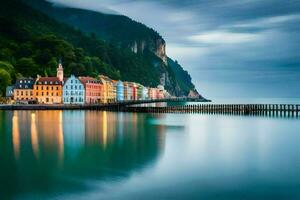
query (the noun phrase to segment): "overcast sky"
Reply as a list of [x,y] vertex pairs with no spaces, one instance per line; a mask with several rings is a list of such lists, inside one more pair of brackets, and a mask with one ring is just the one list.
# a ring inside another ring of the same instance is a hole
[[182,66],[189,71],[199,92],[211,98],[228,97],[300,97],[300,0],[165,0],[161,1],[149,0],[51,0],[52,2],[61,3],[68,6],[112,13],[121,13],[145,24],[157,30],[165,39],[167,43],[167,52],[170,57],[179,61]]

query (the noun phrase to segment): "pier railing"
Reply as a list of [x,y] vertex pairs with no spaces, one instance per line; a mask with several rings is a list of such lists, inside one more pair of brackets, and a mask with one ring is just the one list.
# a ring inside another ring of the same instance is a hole
[[112,104],[106,104],[84,105],[10,105],[0,106],[0,110],[101,110],[106,111],[129,112],[152,113],[197,113],[216,114],[239,115],[250,115],[273,116],[281,116],[300,117],[300,104],[206,104],[184,105],[169,106],[157,107],[152,105],[146,104],[142,106],[132,106],[135,104],[124,104],[114,103]]
[[163,107],[154,107],[150,106],[138,107],[121,107],[118,111],[133,112],[158,113],[198,113],[217,114],[221,114],[244,115],[250,115],[273,116],[287,116],[294,117],[292,116],[299,117],[300,115],[300,105],[290,104],[198,104],[196,105],[169,106]]

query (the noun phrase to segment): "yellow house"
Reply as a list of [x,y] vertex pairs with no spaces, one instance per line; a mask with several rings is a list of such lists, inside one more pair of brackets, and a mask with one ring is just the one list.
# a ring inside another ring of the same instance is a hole
[[114,81],[108,77],[103,75],[100,75],[99,78],[102,81],[103,85],[103,97],[101,98],[103,103],[115,102],[116,100],[116,89],[114,83]]
[[30,78],[24,78],[17,80],[15,85],[14,88],[13,98],[16,103],[32,103],[35,101],[35,97],[33,92],[33,88],[35,81],[34,79]]

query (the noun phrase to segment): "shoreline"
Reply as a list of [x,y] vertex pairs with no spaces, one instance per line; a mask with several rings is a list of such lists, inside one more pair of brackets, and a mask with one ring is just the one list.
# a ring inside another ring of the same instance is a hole
[[121,107],[126,107],[126,106],[143,104],[158,103],[162,103],[187,102],[194,102],[205,103],[210,102],[212,101],[204,98],[198,99],[191,99],[193,98],[187,99],[183,99],[179,98],[177,99],[164,99],[166,100],[158,99],[154,100],[136,101],[128,101],[112,103],[104,104],[81,104],[83,105],[75,104],[0,104],[0,110],[107,110],[117,110]]

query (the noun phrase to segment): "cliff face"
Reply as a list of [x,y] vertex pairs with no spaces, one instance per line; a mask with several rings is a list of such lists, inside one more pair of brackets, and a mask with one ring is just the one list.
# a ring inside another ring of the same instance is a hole
[[88,34],[92,34],[96,37],[110,43],[119,48],[130,50],[139,56],[145,61],[153,63],[153,71],[159,72],[158,82],[166,88],[172,95],[187,96],[191,91],[195,91],[191,79],[181,75],[180,73],[188,74],[180,65],[171,63],[171,66],[166,51],[166,42],[156,31],[148,27],[125,16],[119,15],[109,15],[87,10],[60,7],[56,7],[44,0],[24,0],[24,2],[59,21],[75,27],[81,31]]
[[152,40],[152,38],[147,40],[139,40],[141,41],[136,40],[129,46],[134,53],[136,53],[143,54],[145,50],[152,52],[158,57],[167,65],[167,58],[166,49],[166,45],[165,41],[161,38],[157,39],[153,38]]

